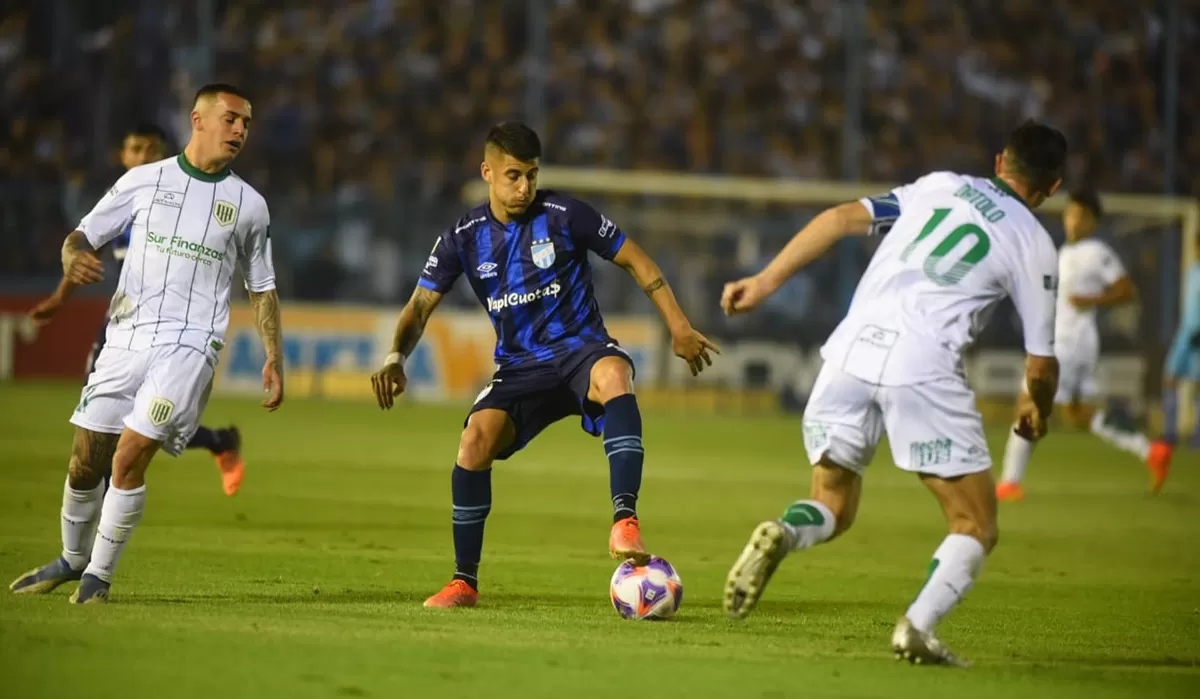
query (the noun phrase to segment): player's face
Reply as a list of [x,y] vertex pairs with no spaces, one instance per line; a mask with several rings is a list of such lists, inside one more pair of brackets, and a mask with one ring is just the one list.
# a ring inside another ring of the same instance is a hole
[[120,154],[120,159],[123,166],[128,169],[163,159],[165,155],[165,148],[163,142],[157,137],[143,135],[131,134],[125,137]]
[[202,134],[207,148],[213,153],[219,154],[231,160],[237,156],[243,148],[248,137],[252,115],[251,105],[248,101],[238,96],[221,92],[215,99],[198,107],[194,113],[193,122],[195,130]]
[[489,184],[490,199],[501,206],[505,212],[511,216],[518,216],[524,213],[532,202],[537,190],[537,180],[539,169],[539,160],[522,161],[497,149],[488,149],[481,170],[483,177]]
[[1090,236],[1096,228],[1097,222],[1095,215],[1086,207],[1074,202],[1069,202],[1066,207],[1063,214],[1063,222],[1068,241],[1076,241]]

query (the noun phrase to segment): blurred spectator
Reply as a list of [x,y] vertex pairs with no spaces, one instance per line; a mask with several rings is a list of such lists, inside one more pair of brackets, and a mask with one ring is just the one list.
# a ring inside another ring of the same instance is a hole
[[[129,122],[157,118],[183,141],[192,93],[211,73],[248,90],[255,107],[255,136],[235,169],[266,194],[277,223],[277,266],[303,298],[395,302],[405,296],[434,237],[461,212],[460,186],[477,175],[482,133],[496,120],[540,117],[550,163],[818,179],[905,180],[935,168],[985,172],[1008,131],[1024,117],[1043,118],[1065,129],[1071,143],[1070,177],[1110,190],[1163,192],[1164,18],[1157,0],[1103,3],[1090,0],[866,0],[861,143],[848,171],[842,152],[846,69],[844,9],[840,0],[357,0],[215,0],[212,33],[202,32],[201,4],[190,0],[132,0],[118,4],[46,0],[0,21],[0,272],[53,274],[63,231],[114,177],[113,146]],[[1182,13],[1176,189],[1200,196],[1200,52],[1189,50],[1200,38],[1197,15]],[[839,309],[816,298],[837,286],[838,265],[830,263],[797,281],[776,309],[786,319]],[[662,228],[651,226],[630,233],[664,238],[655,247],[673,250],[673,273],[697,280],[729,272],[713,245],[685,254]],[[636,287],[618,283],[605,307],[643,308]],[[773,236],[785,235],[812,212],[763,218]],[[544,44],[528,33],[541,23],[547,32]],[[698,281],[684,302],[706,295]],[[542,8],[539,22],[530,23],[529,8]],[[450,302],[471,303],[470,294],[458,294]]]

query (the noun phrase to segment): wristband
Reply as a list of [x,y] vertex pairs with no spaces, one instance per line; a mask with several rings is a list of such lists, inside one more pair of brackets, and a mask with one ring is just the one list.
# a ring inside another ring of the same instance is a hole
[[385,358],[383,364],[385,368],[394,364],[399,364],[402,368],[406,357],[404,354],[397,352],[390,352]]

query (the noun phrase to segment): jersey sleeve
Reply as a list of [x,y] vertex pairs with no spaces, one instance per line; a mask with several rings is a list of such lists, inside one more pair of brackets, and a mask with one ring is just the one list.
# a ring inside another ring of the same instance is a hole
[[868,211],[873,219],[868,231],[868,235],[875,236],[885,235],[890,231],[905,205],[911,200],[919,181],[897,187],[888,192],[862,198],[860,202]]
[[249,291],[258,293],[272,290],[276,288],[271,239],[269,234],[271,217],[264,201],[260,209],[251,216],[243,246],[243,254],[238,257],[246,287]]
[[463,271],[459,252],[455,245],[455,240],[451,231],[447,231],[437,239],[425,264],[418,282],[420,287],[442,294],[448,292]]
[[1009,292],[1022,323],[1026,354],[1046,357],[1054,356],[1055,312],[1058,281],[1057,268],[1057,253],[1048,235],[1043,231],[1037,231],[1034,244],[1021,248],[1017,253],[1017,264],[1012,273]]
[[611,261],[617,254],[625,242],[626,236],[612,221],[584,202],[573,199],[570,203],[568,224],[570,233],[572,239],[603,258]]
[[81,220],[75,228],[84,234],[88,242],[94,249],[98,249],[122,235],[134,217],[133,205],[139,179],[139,175],[133,169],[122,176]]
[[1104,285],[1108,287],[1125,277],[1127,273],[1121,261],[1115,252],[1107,245],[1102,243],[1097,246],[1096,258],[1096,268]]

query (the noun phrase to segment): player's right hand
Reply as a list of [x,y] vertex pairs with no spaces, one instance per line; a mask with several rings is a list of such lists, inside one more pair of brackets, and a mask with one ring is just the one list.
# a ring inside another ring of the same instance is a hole
[[39,327],[43,326],[50,321],[60,308],[63,302],[61,297],[56,294],[43,300],[27,314],[28,319]]
[[1046,435],[1048,427],[1047,428],[1048,415],[1044,415],[1028,394],[1023,391],[1018,399],[1017,421],[1014,429],[1017,434],[1030,441],[1038,441]]
[[389,409],[394,405],[395,399],[405,391],[407,384],[407,379],[402,364],[397,362],[386,365],[371,377],[374,394],[381,409]]
[[77,251],[72,256],[69,262],[64,268],[64,277],[69,281],[75,284],[92,284],[102,281],[104,277],[104,266],[100,259],[93,253],[82,251]]
[[773,292],[758,275],[727,283],[724,287],[721,299],[721,308],[727,316],[750,311],[762,303]]

